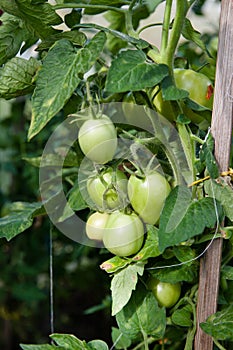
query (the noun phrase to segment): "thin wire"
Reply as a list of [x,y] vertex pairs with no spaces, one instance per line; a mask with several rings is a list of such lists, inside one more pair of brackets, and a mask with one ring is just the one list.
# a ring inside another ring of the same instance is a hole
[[53,244],[52,229],[52,225],[50,226],[49,245],[49,268],[50,286],[50,331],[52,335],[54,332],[54,293],[53,272]]
[[114,343],[110,349],[111,350],[113,350],[114,349],[116,345],[119,341],[123,334],[122,332],[117,338]]
[[194,258],[176,264],[161,266],[146,268],[146,270],[152,270],[168,268],[176,267],[184,265],[194,261],[197,260],[203,256],[210,247],[215,239],[218,233],[219,227],[219,218],[217,204],[214,194],[214,190],[212,181],[211,180],[211,185],[212,189],[214,206],[216,218],[216,227],[215,232],[211,240],[204,250],[197,256]]

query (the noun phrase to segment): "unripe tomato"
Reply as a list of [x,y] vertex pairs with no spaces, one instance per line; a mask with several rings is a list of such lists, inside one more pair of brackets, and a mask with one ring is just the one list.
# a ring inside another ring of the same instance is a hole
[[127,214],[122,213],[118,211],[109,215],[104,232],[103,239],[104,246],[112,253],[118,256],[129,256],[137,253],[142,246],[144,238],[144,227],[142,222],[139,217],[135,213]]
[[101,118],[95,119],[91,119],[84,122],[79,131],[78,139],[81,149],[86,156],[88,158],[94,162],[101,164],[104,164],[113,159],[117,146],[117,134],[114,125],[108,116],[102,115]]
[[140,178],[134,175],[131,175],[128,182],[128,193],[129,199],[133,208],[137,214],[141,217],[144,222],[148,224],[153,224],[157,223],[164,205],[165,201],[167,197],[170,192],[170,186],[167,180],[162,175],[157,172],[154,172],[142,178]]
[[153,293],[157,300],[159,305],[164,307],[169,308],[175,305],[179,299],[180,297],[181,291],[181,287],[180,283],[170,284],[172,283],[162,282],[155,278],[151,278],[148,282],[148,287]]
[[107,220],[108,220],[109,216],[109,214],[105,213],[96,212],[92,214],[91,214],[86,223],[86,233],[89,239],[101,241],[103,240],[103,235]]
[[[124,208],[127,204],[127,184],[128,180],[126,176],[122,171],[118,170],[113,170],[112,168],[108,168],[108,169],[98,176],[94,178],[90,178],[87,182],[87,190],[90,197],[94,204],[98,210],[113,209],[119,209]],[[115,176],[115,181],[113,180]]]
[[[174,69],[174,76],[175,82],[178,88],[185,90],[189,92],[189,98],[198,104],[211,110],[213,105],[213,89],[212,82],[204,74],[196,72],[190,69]],[[156,94],[158,87],[156,87],[152,93],[155,97],[153,98],[153,102],[158,112],[169,120],[174,119],[174,113],[171,106],[171,102],[163,100],[161,91]],[[204,118],[196,112],[193,111],[189,108],[183,104],[182,106],[184,112],[190,120],[197,124],[204,122]]]
[[190,69],[174,69],[174,75],[175,81],[178,88],[186,90],[189,92],[189,98],[200,105],[210,109],[212,109],[213,105],[213,89],[212,82],[204,74],[196,72]]

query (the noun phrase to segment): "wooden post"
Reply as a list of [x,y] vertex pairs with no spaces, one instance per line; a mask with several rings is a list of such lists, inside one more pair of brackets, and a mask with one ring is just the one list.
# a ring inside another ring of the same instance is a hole
[[[233,111],[233,0],[222,0],[221,7],[221,11],[219,35],[218,54],[217,61],[216,78],[214,102],[211,131],[215,141],[215,156],[221,171],[228,170],[231,144]],[[197,331],[195,339],[195,350],[213,350],[213,342],[212,338],[203,332],[199,326],[200,322],[205,321],[209,316],[217,311],[217,305],[222,247],[222,239],[216,239],[201,260],[200,265],[200,271],[198,297],[197,312]]]

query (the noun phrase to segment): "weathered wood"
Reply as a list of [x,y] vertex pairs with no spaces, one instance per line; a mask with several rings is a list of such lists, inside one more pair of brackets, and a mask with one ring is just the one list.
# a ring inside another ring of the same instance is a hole
[[[221,7],[218,53],[216,76],[215,92],[211,131],[215,141],[215,155],[221,171],[227,170],[229,166],[229,159],[231,146],[233,102],[233,0],[222,0]],[[216,239],[207,251],[204,257],[201,259],[198,296],[197,315],[197,331],[195,339],[195,350],[213,350],[213,342],[212,338],[203,332],[199,326],[200,322],[206,321],[207,317],[216,312],[219,286],[219,279],[221,262],[222,244],[222,239]]]

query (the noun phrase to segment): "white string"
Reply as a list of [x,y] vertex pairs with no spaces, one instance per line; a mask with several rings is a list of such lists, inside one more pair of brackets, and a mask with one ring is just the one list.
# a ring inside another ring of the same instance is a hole
[[122,332],[117,338],[114,343],[110,349],[111,350],[113,350],[114,349],[116,345],[119,341],[123,334]]
[[161,266],[146,268],[146,270],[151,270],[169,268],[176,267],[184,265],[194,261],[197,260],[203,256],[210,247],[215,239],[218,233],[219,225],[219,218],[217,204],[214,194],[214,190],[212,181],[210,181],[212,189],[214,206],[216,218],[216,227],[215,232],[211,240],[204,250],[197,256],[194,258],[176,264]]
[[49,270],[50,288],[50,331],[52,335],[54,332],[54,297],[53,290],[54,286],[53,281],[53,247],[52,228],[52,224],[50,228],[49,243]]

